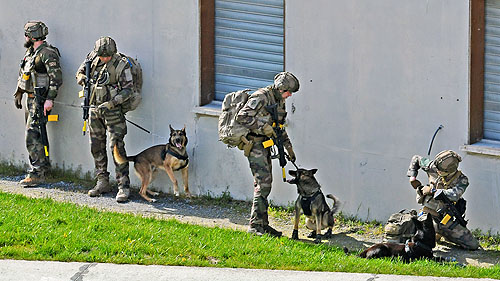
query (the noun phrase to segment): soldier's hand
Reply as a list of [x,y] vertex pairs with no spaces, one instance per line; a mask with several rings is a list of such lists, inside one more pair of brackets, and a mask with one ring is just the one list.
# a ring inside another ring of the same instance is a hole
[[15,104],[16,108],[21,109],[22,109],[22,101],[23,93],[24,93],[19,87],[14,95],[15,100]]
[[47,116],[47,113],[52,109],[53,105],[53,101],[48,99],[44,102],[44,116]]
[[290,146],[286,148],[288,153],[289,159],[291,162],[295,162],[296,160],[296,156],[294,152],[292,147]]
[[97,109],[100,111],[109,110],[113,109],[115,107],[113,102],[111,101],[107,101],[109,102],[105,102],[100,105],[99,105]]
[[434,193],[434,192],[433,188],[429,185],[427,185],[423,187],[422,190],[422,194],[425,195],[429,195]]
[[413,188],[416,189],[421,186],[422,186],[422,183],[414,177],[411,177],[410,179],[410,183]]
[[85,84],[87,78],[85,74],[81,73],[79,73],[76,77],[77,83],[82,86]]
[[262,130],[263,134],[270,138],[272,137],[276,137],[276,134],[272,126],[266,123],[263,127]]

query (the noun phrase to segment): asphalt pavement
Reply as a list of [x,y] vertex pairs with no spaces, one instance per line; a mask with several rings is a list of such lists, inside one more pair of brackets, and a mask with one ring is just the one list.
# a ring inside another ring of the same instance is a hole
[[225,268],[199,267],[140,265],[109,264],[97,263],[63,262],[39,261],[8,260],[0,260],[0,280],[19,281],[54,281],[58,280],[81,281],[103,280],[108,281],[121,280],[153,280],[157,281],[166,280],[184,281],[199,280],[211,280],[224,281],[228,280],[247,281],[318,281],[332,280],[339,281],[357,281],[361,280],[372,281],[414,281],[433,280],[437,281],[458,280],[478,280],[485,281],[494,279],[453,278],[371,274],[357,273],[295,271],[281,270],[245,269]]

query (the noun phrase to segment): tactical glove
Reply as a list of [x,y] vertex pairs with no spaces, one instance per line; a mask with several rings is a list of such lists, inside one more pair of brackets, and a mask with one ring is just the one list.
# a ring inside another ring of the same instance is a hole
[[427,185],[423,187],[422,190],[422,194],[425,195],[429,195],[434,193],[436,191],[429,185]]
[[287,146],[289,147],[286,147],[288,153],[289,159],[291,162],[295,162],[296,161],[296,157],[294,152],[292,146]]
[[106,110],[110,110],[114,108],[115,106],[115,104],[111,101],[107,101],[109,102],[105,102],[100,105],[99,105],[97,109],[102,112]]
[[21,109],[22,109],[22,101],[23,93],[24,93],[19,87],[14,95],[15,100],[15,104],[16,108]]
[[417,188],[422,186],[422,183],[420,181],[415,179],[416,180],[410,180],[410,183],[414,189],[418,189]]
[[77,83],[82,86],[83,86],[86,81],[87,78],[85,74],[81,73],[79,73],[76,77]]
[[266,123],[263,127],[262,130],[262,131],[266,136],[270,138],[272,137],[276,137],[276,134],[272,126]]

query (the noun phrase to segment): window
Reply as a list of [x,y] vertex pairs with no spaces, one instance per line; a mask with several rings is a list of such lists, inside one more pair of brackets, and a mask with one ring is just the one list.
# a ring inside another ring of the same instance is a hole
[[271,84],[276,73],[283,71],[284,67],[284,0],[201,0],[201,7],[201,90],[201,97],[200,104],[204,105],[213,101],[222,101],[225,95],[230,92],[246,88],[255,89]]

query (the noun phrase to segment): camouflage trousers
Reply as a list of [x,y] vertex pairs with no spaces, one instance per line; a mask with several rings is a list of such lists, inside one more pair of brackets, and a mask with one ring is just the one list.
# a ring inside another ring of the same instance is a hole
[[43,176],[47,172],[50,167],[50,163],[49,158],[45,155],[45,151],[44,147],[42,143],[42,139],[40,130],[38,126],[38,121],[34,120],[36,108],[36,104],[34,98],[27,98],[27,105],[28,113],[26,121],[26,131],[25,135],[26,147],[29,155],[30,167],[28,171],[29,174],[35,176]]
[[478,249],[479,245],[478,241],[467,228],[462,226],[463,225],[457,224],[453,229],[449,229],[453,223],[451,219],[446,225],[440,224],[440,219],[433,216],[434,226],[436,233],[443,236],[449,241],[454,243],[468,250],[474,250]]
[[253,197],[250,221],[250,225],[260,225],[264,226],[269,224],[268,217],[268,201],[267,199],[271,191],[272,183],[272,167],[269,148],[264,148],[261,142],[257,142],[253,147],[249,154],[248,159],[251,171],[254,178],[254,193]]
[[[89,126],[91,153],[94,159],[95,167],[95,171],[97,178],[109,179],[109,173],[107,170],[108,159],[106,149],[106,144],[107,132],[109,132],[110,140],[110,148],[112,152],[115,145],[116,145],[120,154],[124,156],[126,155],[124,139],[127,132],[125,117],[119,110],[108,111],[102,112],[92,108],[90,111],[90,122]],[[127,162],[120,165],[114,160],[116,179],[120,187],[128,188],[130,184],[129,175],[129,163]]]

